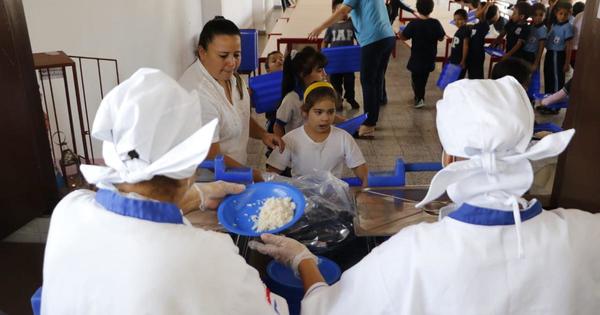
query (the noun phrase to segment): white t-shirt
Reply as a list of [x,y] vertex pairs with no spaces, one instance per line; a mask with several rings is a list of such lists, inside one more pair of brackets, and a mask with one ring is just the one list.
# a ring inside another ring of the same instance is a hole
[[274,149],[266,163],[280,170],[284,170],[290,166],[292,176],[300,176],[311,173],[315,170],[330,171],[335,177],[341,177],[344,163],[349,168],[354,168],[366,163],[363,155],[352,136],[342,129],[332,126],[329,136],[322,142],[318,143],[312,140],[307,134],[304,127],[298,128],[286,134],[283,138],[286,144],[283,154]]
[[241,164],[246,164],[247,160],[247,148],[249,137],[250,103],[250,99],[245,82],[242,83],[243,97],[241,99],[236,86],[236,80],[235,76],[230,80],[232,89],[232,99],[233,105],[230,104],[223,88],[207,71],[199,60],[198,60],[187,69],[179,80],[180,85],[189,91],[196,90],[202,107],[202,117],[203,125],[218,117],[218,125],[212,142],[220,145],[221,153],[229,156]]
[[281,122],[286,124],[284,128],[286,133],[287,133],[303,125],[304,121],[302,114],[301,106],[303,105],[303,102],[295,91],[288,92],[283,99],[280,106],[277,111],[276,115],[276,119]]

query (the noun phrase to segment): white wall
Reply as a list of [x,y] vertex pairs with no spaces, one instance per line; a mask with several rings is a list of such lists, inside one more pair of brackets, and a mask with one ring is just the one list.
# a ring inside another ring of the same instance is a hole
[[253,15],[253,0],[221,0],[222,11],[222,15],[226,18],[232,21],[240,28],[252,28],[254,24]]

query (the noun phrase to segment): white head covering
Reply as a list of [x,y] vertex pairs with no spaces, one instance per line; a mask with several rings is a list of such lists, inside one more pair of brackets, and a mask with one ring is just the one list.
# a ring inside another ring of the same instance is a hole
[[159,70],[144,68],[137,71],[128,79],[116,87],[102,100],[94,121],[92,136],[103,141],[103,156],[107,166],[82,165],[81,170],[87,181],[102,187],[110,187],[112,183],[135,183],[150,179],[156,175],[161,175],[175,179],[183,179],[193,175],[197,167],[205,158],[209,148],[217,120],[212,121],[202,128],[201,106],[195,93],[190,94],[179,86],[177,82]]
[[533,181],[533,171],[529,160],[537,160],[558,155],[564,150],[574,134],[574,129],[569,130],[547,136],[528,149],[533,132],[534,114],[526,93],[518,82],[509,75],[498,80],[461,80],[449,85],[445,90],[443,99],[437,102],[437,127],[441,143],[448,154],[468,159],[450,164],[434,176],[429,190],[425,198],[416,207],[421,207],[442,195],[446,190],[451,200],[457,204],[468,203],[472,205],[502,210],[513,210],[519,245],[519,255],[522,255],[519,204],[528,204],[521,197],[530,187]]

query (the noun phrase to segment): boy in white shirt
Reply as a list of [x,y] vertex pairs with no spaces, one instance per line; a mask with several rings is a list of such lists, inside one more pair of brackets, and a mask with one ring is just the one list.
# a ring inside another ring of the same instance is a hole
[[367,186],[368,169],[364,158],[360,149],[350,134],[343,130],[332,125],[335,117],[336,94],[332,85],[326,82],[315,82],[308,87],[304,94],[304,103],[302,107],[302,113],[306,120],[302,127],[292,130],[284,136],[286,143],[286,149],[281,153],[274,151],[267,161],[267,170],[280,174],[288,167],[290,167],[292,176],[302,176],[315,170],[328,171],[337,177],[341,177],[344,164],[354,172],[356,176],[360,178],[363,186]]

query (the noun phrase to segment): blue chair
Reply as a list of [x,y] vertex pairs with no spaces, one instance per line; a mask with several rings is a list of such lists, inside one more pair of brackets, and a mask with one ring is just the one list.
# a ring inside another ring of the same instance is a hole
[[238,69],[239,73],[251,73],[255,71],[258,67],[258,33],[256,29],[240,29],[241,37],[241,63]]
[[[391,187],[404,186],[406,183],[406,172],[413,172],[438,171],[443,168],[440,162],[411,163],[406,163],[401,159],[397,159],[395,168],[393,171],[373,172],[368,172],[368,177],[369,187]],[[349,178],[341,178],[351,186],[361,186],[362,183],[359,177],[353,177]]]
[[362,123],[366,120],[368,115],[367,114],[363,114],[358,116],[351,119],[349,119],[336,125],[336,127],[337,127],[346,131],[352,135],[357,131]]
[[197,167],[214,171],[215,180],[220,180],[237,183],[244,184],[249,184],[253,182],[253,173],[251,168],[227,168],[224,161],[224,157],[221,155],[217,155],[214,160],[205,160]]
[[447,85],[458,80],[462,71],[462,68],[458,65],[450,63],[446,63],[443,68],[437,82],[437,86],[442,90],[444,90]]
[[321,51],[327,58],[327,63],[325,70],[327,74],[347,73],[360,72],[361,59],[360,46],[356,45],[354,46],[344,46],[327,48],[323,48]]
[[281,71],[270,73],[249,78],[249,86],[252,91],[251,99],[252,103],[255,107],[257,113],[273,112],[277,110],[278,104],[282,101],[281,93],[283,72]]
[[39,287],[35,292],[31,298],[31,302],[32,310],[34,315],[40,315],[41,313],[41,305],[42,291],[42,287]]

